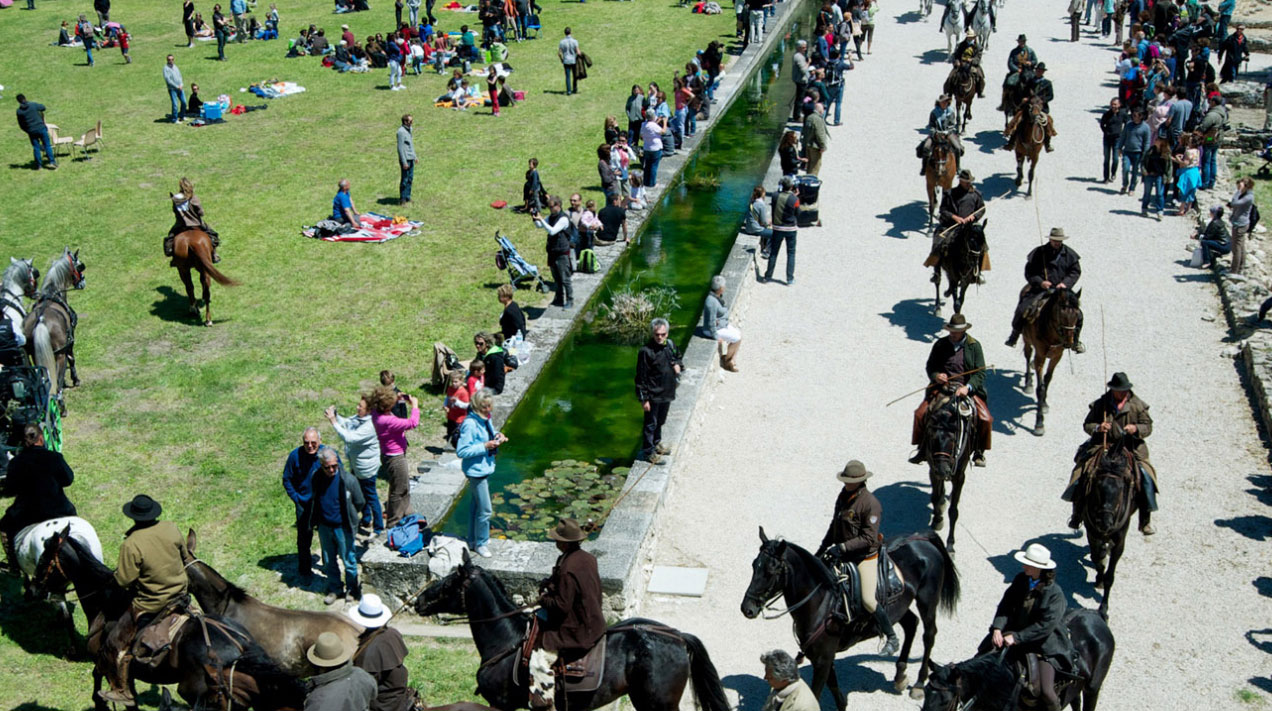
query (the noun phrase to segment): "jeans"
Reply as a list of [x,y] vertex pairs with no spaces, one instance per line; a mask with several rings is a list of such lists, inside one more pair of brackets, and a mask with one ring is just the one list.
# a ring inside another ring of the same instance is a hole
[[565,78],[566,94],[577,93],[577,84],[575,76],[575,64],[571,63],[572,64],[563,64]]
[[[331,526],[320,523],[317,527],[320,544],[325,559],[323,572],[327,580],[328,591],[339,594],[346,591],[350,594],[356,596],[358,586],[356,553],[353,543],[351,532],[343,526]],[[337,563],[337,559],[344,569],[344,586],[341,585]]]
[[647,148],[644,153],[644,183],[647,188],[652,188],[657,186],[657,170],[662,157],[662,152],[661,148],[656,150]]
[[788,283],[793,280],[795,268],[796,240],[797,230],[789,231],[774,231],[769,243],[769,255],[765,275],[766,281],[772,278],[778,256],[784,240],[786,245],[786,278]]
[[358,480],[365,500],[365,505],[359,523],[359,527],[370,525],[373,531],[378,534],[385,529],[382,508],[376,486],[377,476],[372,476]]
[[828,116],[832,105],[834,108],[834,124],[838,126],[841,122],[841,114],[843,94],[843,85],[828,86],[829,98],[829,103],[825,108]]
[[569,251],[561,254],[549,255],[550,268],[556,292],[553,304],[559,306],[563,306],[573,301],[572,282],[572,269]]
[[1203,266],[1213,265],[1214,260],[1217,256],[1229,254],[1232,250],[1226,243],[1222,243],[1212,240],[1203,239],[1199,241],[1202,249],[1203,262]]
[[1085,24],[1090,24],[1092,20],[1092,14],[1096,6],[1101,0],[1086,0],[1084,17],[1083,22]]
[[407,169],[401,170],[399,190],[400,199],[400,203],[405,203],[410,201],[413,182],[413,173],[416,160],[408,161]]
[[795,95],[793,101],[793,109],[791,122],[802,122],[804,118],[802,108],[802,102],[807,89],[807,82],[795,82]]
[[302,577],[309,577],[312,573],[313,506],[311,501],[300,503],[295,503],[297,543],[297,551],[298,557],[297,564],[298,574]]
[[523,14],[516,17],[516,35],[517,39],[525,39],[526,35],[526,18]]
[[628,145],[634,147],[639,143],[640,131],[643,121],[639,120],[629,120],[627,132]]
[[1155,209],[1159,214],[1164,212],[1165,206],[1164,202],[1165,198],[1163,190],[1163,176],[1159,175],[1151,175],[1145,174],[1143,177],[1143,194],[1141,202],[1141,212],[1147,212],[1150,199],[1154,194],[1156,195],[1155,204]]
[[1217,164],[1217,152],[1218,146],[1216,145],[1202,147],[1200,168],[1201,172],[1201,188],[1206,189],[1213,188],[1216,180]]
[[51,147],[50,138],[47,127],[38,133],[28,134],[32,147],[36,166],[41,166],[40,157],[40,151],[42,146],[47,162],[43,165],[56,165],[56,161],[53,155]]
[[1137,186],[1139,176],[1142,153],[1136,152],[1123,153],[1122,158],[1123,173],[1122,178],[1122,189],[1133,192]]
[[687,108],[682,108],[676,110],[672,117],[671,128],[674,147],[677,151],[683,147],[684,129],[688,111]]
[[469,514],[469,528],[470,544],[472,548],[476,549],[487,545],[489,541],[490,521],[493,512],[488,483],[488,477],[470,478],[468,480],[472,495],[472,501]]
[[187,108],[184,95],[183,90],[171,87],[168,88],[171,104],[171,114],[172,122],[175,123],[185,114]]
[[661,443],[662,428],[666,421],[671,403],[667,401],[660,402],[650,401],[649,410],[644,412],[643,418],[641,455],[646,457],[654,453],[655,448]]
[[27,9],[30,10],[34,10],[35,8],[35,0],[27,0]]
[[698,111],[694,109],[690,108],[686,110],[686,116],[685,135],[692,136],[696,134],[697,130],[697,117]]
[[765,12],[752,10],[750,13],[750,41],[753,43],[762,43],[763,41],[765,18]]
[[419,23],[419,8],[414,6],[408,6],[408,13],[411,27],[417,27]]
[[84,44],[87,60],[88,66],[94,66],[94,62],[92,52],[92,42],[87,40]]
[[217,30],[215,33],[218,53],[218,60],[225,60],[224,48],[227,40],[227,36],[225,32],[221,30]]
[[1103,178],[1106,183],[1116,176],[1119,154],[1117,144],[1120,137],[1104,135],[1103,138]]
[[1232,15],[1226,14],[1221,14],[1215,29],[1215,36],[1217,40],[1216,46],[1223,43],[1227,36],[1227,31],[1228,25],[1232,18]]
[[390,60],[388,66],[390,74],[390,88],[401,85],[402,81],[402,67],[399,61],[394,60]]

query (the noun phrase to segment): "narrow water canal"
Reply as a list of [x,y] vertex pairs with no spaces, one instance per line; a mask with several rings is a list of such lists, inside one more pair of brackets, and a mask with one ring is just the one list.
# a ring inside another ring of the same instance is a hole
[[[615,265],[584,311],[593,311],[618,289],[669,286],[678,293],[678,305],[671,315],[671,337],[683,353],[699,321],[710,278],[720,271],[735,241],[753,188],[763,181],[791,110],[794,90],[789,67],[794,38],[811,34],[815,8],[810,2],[790,25],[789,36],[745,83],[739,96],[706,137],[677,181],[654,207],[638,242],[634,242]],[[503,501],[506,486],[539,475],[556,460],[601,461],[610,466],[629,466],[639,447],[642,414],[633,389],[637,346],[618,344],[596,333],[585,318],[568,334],[502,429],[510,441],[500,448],[497,469],[489,482],[495,509],[491,535],[503,534],[507,520],[522,512]],[[471,494],[466,492],[443,527],[447,533],[465,535]],[[718,183],[718,188],[687,188],[703,180]],[[542,539],[542,533],[510,536]]]

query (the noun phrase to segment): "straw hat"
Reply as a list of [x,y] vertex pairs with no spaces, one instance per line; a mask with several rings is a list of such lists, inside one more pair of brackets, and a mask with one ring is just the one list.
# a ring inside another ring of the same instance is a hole
[[346,613],[355,622],[365,627],[373,629],[386,625],[390,617],[379,596],[371,593],[363,595],[358,605]]
[[308,648],[306,655],[308,660],[316,666],[327,668],[340,666],[349,660],[352,655],[352,650],[347,649],[341,642],[340,638],[334,632],[323,632],[319,636],[315,644]]
[[964,315],[960,313],[956,313],[950,318],[948,322],[943,325],[944,330],[955,332],[960,332],[968,330],[972,325],[966,319]]
[[1018,551],[1014,554],[1014,558],[1023,565],[1031,566],[1039,569],[1046,570],[1055,569],[1056,563],[1052,560],[1050,551],[1046,547],[1039,543],[1031,543],[1023,551]]
[[1067,239],[1064,229],[1059,227],[1052,227],[1048,237],[1050,240],[1063,241]]
[[861,483],[872,476],[872,472],[866,469],[865,465],[861,462],[857,460],[852,460],[847,463],[842,471],[837,475],[837,479],[842,482],[850,484],[857,483]]
[[973,173],[968,169],[964,168],[959,170],[957,176],[959,180],[966,180],[970,182],[975,180]]
[[976,37],[976,33],[974,29],[968,29],[965,33],[965,37],[970,38],[974,38]]
[[561,518],[554,530],[548,532],[548,537],[553,540],[563,542],[579,542],[585,540],[587,535],[581,528],[575,519],[571,518]]

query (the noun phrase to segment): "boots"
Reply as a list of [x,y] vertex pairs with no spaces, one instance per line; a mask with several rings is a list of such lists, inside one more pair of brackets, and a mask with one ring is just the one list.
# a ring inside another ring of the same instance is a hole
[[131,683],[129,677],[129,668],[133,658],[130,652],[136,631],[135,612],[131,608],[122,615],[108,635],[102,647],[98,661],[103,676],[109,684],[109,689],[97,692],[100,699],[106,702],[135,706],[135,700],[131,690]]
[[1151,512],[1145,508],[1140,508],[1138,516],[1139,520],[1138,528],[1144,536],[1150,536],[1155,534],[1155,529],[1151,524]]
[[973,457],[973,465],[976,467],[982,467],[982,468],[986,466],[986,461],[985,456],[983,451],[978,450],[974,452]]
[[217,248],[213,247],[212,254],[212,262],[215,264],[220,262],[221,258],[217,249]]
[[1044,148],[1046,152],[1053,152],[1053,149],[1051,145],[1051,136],[1047,133],[1044,137]]
[[1081,503],[1078,497],[1074,496],[1072,503],[1072,511],[1071,516],[1068,521],[1068,525],[1070,529],[1077,531],[1081,529],[1082,525]]
[[1017,345],[1020,334],[1020,330],[1016,328],[1013,328],[1008,338],[1005,342],[1005,346],[1014,348]]
[[739,372],[735,364],[736,353],[740,345],[740,341],[729,344],[725,353],[721,357],[721,367],[730,372]]
[[925,462],[926,458],[924,453],[921,447],[914,455],[910,457],[907,461],[912,464],[921,464]]
[[884,646],[880,653],[881,656],[888,657],[895,655],[899,649],[899,641],[891,622],[883,605],[879,605],[874,612],[874,618],[881,634],[887,638]]

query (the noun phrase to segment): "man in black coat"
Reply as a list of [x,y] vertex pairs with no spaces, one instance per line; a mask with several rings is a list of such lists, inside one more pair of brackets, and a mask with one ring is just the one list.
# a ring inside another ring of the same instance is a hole
[[636,393],[644,412],[644,419],[640,457],[656,465],[664,464],[663,456],[670,454],[670,449],[661,443],[662,427],[666,420],[671,402],[675,399],[675,393],[682,366],[681,358],[675,346],[669,339],[669,324],[666,319],[656,318],[651,323],[651,339],[639,350],[635,380]]
[[[1051,228],[1048,243],[1031,251],[1027,258],[1025,269],[1025,277],[1028,283],[1020,293],[1018,304],[1012,320],[1012,331],[1006,342],[1007,347],[1015,347],[1026,320],[1026,313],[1054,290],[1072,290],[1081,275],[1080,256],[1063,242],[1067,239],[1063,228]],[[1085,352],[1085,348],[1080,339],[1083,318],[1079,315],[1072,348],[1076,354]]]
[[21,529],[51,519],[77,515],[76,509],[64,494],[64,487],[70,486],[75,478],[73,472],[60,453],[46,449],[43,433],[37,425],[27,425],[24,430],[24,448],[9,462],[7,472],[0,495],[16,497],[0,519],[0,538],[11,570],[18,571],[18,562],[14,547],[14,539]]

